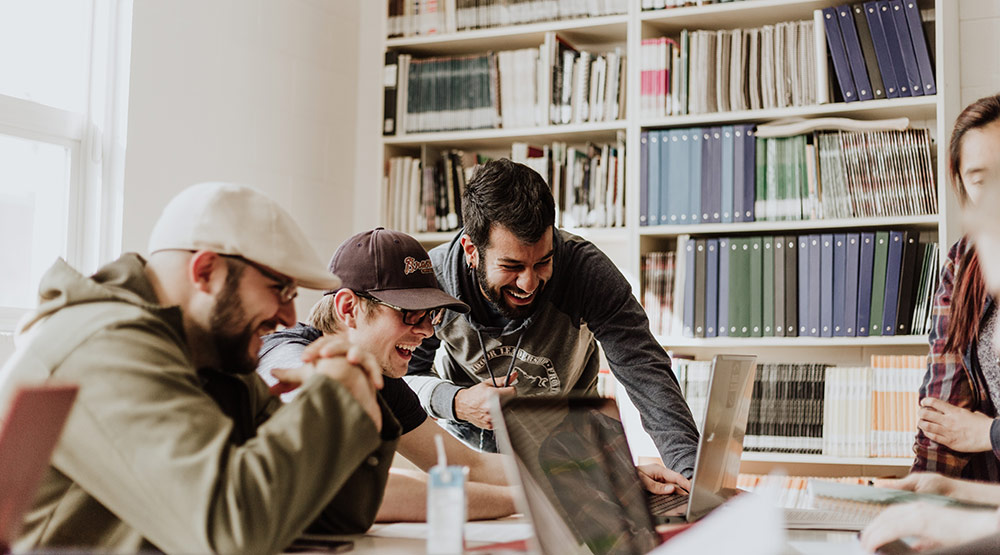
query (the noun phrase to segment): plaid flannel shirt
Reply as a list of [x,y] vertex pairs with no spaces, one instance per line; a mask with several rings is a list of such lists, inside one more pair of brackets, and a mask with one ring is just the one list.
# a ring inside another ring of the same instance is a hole
[[[966,348],[964,354],[944,353],[944,347],[947,341],[947,329],[949,322],[956,267],[968,249],[968,240],[964,236],[950,250],[940,276],[940,282],[934,297],[932,309],[932,325],[929,336],[930,353],[928,359],[928,367],[919,392],[920,399],[929,396],[941,399],[953,405],[995,417],[996,413],[979,366],[975,349],[976,341]],[[913,447],[916,457],[911,471],[929,471],[951,476],[990,481],[1000,481],[1000,466],[996,455],[992,452],[970,454],[958,452],[931,440],[918,430]],[[980,314],[981,321],[986,316],[991,300],[983,308]]]

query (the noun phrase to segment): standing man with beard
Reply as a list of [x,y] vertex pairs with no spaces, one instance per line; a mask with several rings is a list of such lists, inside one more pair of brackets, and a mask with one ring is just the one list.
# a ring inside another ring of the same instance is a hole
[[470,181],[462,199],[463,230],[449,243],[429,251],[441,288],[471,306],[468,315],[449,310],[434,332],[413,354],[407,379],[429,414],[444,421],[451,432],[479,450],[497,451],[488,407],[491,396],[593,394],[597,385],[600,341],[615,376],[623,384],[640,412],[642,420],[670,471],[657,478],[688,487],[695,461],[698,433],[671,369],[669,358],[652,336],[644,311],[633,296],[630,285],[613,263],[593,243],[554,228],[555,210],[551,191],[539,174],[525,165],[502,159],[482,165]]
[[281,379],[301,385],[301,393],[284,407],[255,373],[261,335],[295,323],[296,286],[332,290],[340,281],[328,273],[291,217],[263,194],[242,186],[210,182],[186,189],[168,204],[151,234],[148,260],[130,252],[86,278],[59,259],[42,279],[38,308],[18,330],[18,348],[0,373],[0,392],[5,400],[20,382],[54,380],[80,384],[77,400],[14,551],[77,548],[99,551],[156,551],[187,553],[269,553],[281,551],[307,529],[330,533],[363,531],[371,524],[379,504],[400,427],[375,391],[383,385],[375,359],[343,343],[322,342],[303,356],[312,363],[281,374]]

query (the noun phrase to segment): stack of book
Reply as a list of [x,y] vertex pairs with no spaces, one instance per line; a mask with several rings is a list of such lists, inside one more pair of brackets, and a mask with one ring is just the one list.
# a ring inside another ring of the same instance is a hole
[[752,125],[642,131],[640,138],[640,225],[674,225],[779,220],[797,220],[925,215],[936,214],[938,209],[929,130],[921,129],[870,131],[819,131],[787,137],[757,137]]
[[542,147],[513,142],[511,160],[523,163],[535,169],[551,187],[556,204],[556,225],[562,227],[623,227],[625,203],[624,133],[620,131],[615,144],[602,144],[588,143],[582,147],[570,146],[559,141]]
[[813,497],[809,489],[810,480],[830,481],[839,483],[867,485],[871,478],[857,476],[832,478],[828,477],[820,478],[800,476],[763,475],[740,473],[737,482],[737,488],[746,491],[753,491],[759,487],[768,486],[777,481],[782,492],[778,502],[779,506],[790,509],[811,509],[815,508]]
[[[649,38],[642,41],[640,64],[640,109],[643,117],[650,117],[778,108],[816,104],[819,100],[817,82],[825,82],[826,66],[817,63],[814,33],[815,22],[799,21],[746,29],[682,31],[678,37]],[[824,79],[817,79],[821,71]]]
[[672,368],[690,410],[699,433],[704,432],[704,426],[712,367],[712,361],[698,361],[685,358],[672,357]]
[[391,228],[410,233],[458,230],[461,226],[461,196],[473,168],[479,160],[476,155],[457,150],[442,151],[440,158],[431,164],[422,165],[419,159],[405,156],[390,158],[383,198],[387,199],[382,219]]
[[642,10],[654,10],[668,8],[673,8],[700,5],[717,4],[738,1],[746,1],[744,0],[642,0],[641,6]]
[[748,418],[748,423],[744,443],[744,451],[753,451],[816,454],[821,454],[824,437],[824,380],[825,364],[758,364]]
[[436,34],[553,20],[621,14],[627,12],[627,0],[408,0],[388,0],[388,37]]
[[541,47],[474,55],[438,57],[420,59],[393,51],[386,52],[387,81],[385,85],[383,135],[422,132],[490,128],[520,128],[558,124],[614,121],[624,117],[626,72],[625,57],[619,49],[602,54],[577,49],[553,32],[548,32]]
[[643,288],[641,295],[643,305],[649,318],[650,330],[655,335],[670,335],[673,315],[673,289],[675,281],[675,252],[651,252],[642,257],[641,274],[641,281]]
[[[693,238],[681,234],[672,262],[673,287],[669,306],[663,302],[668,284],[656,280],[665,279],[668,271],[652,271],[654,266],[647,262],[641,297],[653,322],[658,322],[660,334],[693,337],[745,337],[798,336],[831,337],[924,334],[929,330],[930,308],[938,277],[938,248],[935,242],[923,240],[916,231],[880,231],[847,233],[719,238]],[[647,252],[647,260],[656,260]]]
[[814,12],[817,32],[825,35],[837,85],[833,90],[846,102],[937,94],[931,51],[926,38],[929,33],[925,33],[920,10],[916,2],[899,0],[879,0],[822,9]]

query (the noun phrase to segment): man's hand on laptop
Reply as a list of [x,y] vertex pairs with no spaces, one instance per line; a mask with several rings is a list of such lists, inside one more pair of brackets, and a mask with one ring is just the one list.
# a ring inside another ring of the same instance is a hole
[[493,430],[493,425],[489,407],[490,399],[495,395],[502,397],[509,397],[515,395],[515,390],[512,384],[516,381],[517,371],[511,373],[508,386],[502,387],[502,379],[497,379],[497,386],[494,386],[493,382],[488,380],[467,388],[459,390],[455,396],[455,413],[458,418],[473,424],[478,427]]
[[639,476],[645,488],[650,492],[654,494],[689,493],[691,486],[690,481],[682,475],[662,465],[653,463],[637,466]]

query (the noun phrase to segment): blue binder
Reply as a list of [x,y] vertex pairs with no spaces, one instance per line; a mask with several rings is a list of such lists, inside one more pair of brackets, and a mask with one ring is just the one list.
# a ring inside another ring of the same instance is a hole
[[676,170],[679,165],[678,160],[670,158],[671,152],[671,139],[674,133],[673,131],[661,130],[660,135],[659,149],[660,153],[659,163],[660,169],[660,183],[659,181],[660,194],[659,225],[665,225],[669,223],[669,215],[676,210],[672,205],[672,201],[673,197],[669,186],[670,182],[670,177]]
[[689,134],[690,141],[687,147],[689,151],[689,172],[687,187],[689,191],[687,221],[681,223],[701,224],[701,185],[703,181],[702,172],[702,145],[704,141],[703,137],[706,132],[705,128],[692,128]]
[[871,85],[854,20],[852,8],[846,4],[835,8],[839,20],[838,22],[844,44],[851,73],[859,100],[870,100],[875,98]]
[[669,185],[668,189],[671,196],[671,211],[669,218],[669,224],[683,224],[687,223],[691,193],[690,176],[690,159],[689,148],[691,143],[689,129],[674,129],[669,132],[672,159],[676,160],[673,171],[669,173],[667,180]]
[[657,130],[651,130],[648,135],[649,139],[648,149],[649,161],[648,178],[649,188],[647,212],[647,217],[648,225],[658,225],[659,219],[661,182],[660,175],[660,154],[659,143],[661,132]]
[[857,335],[857,321],[859,273],[860,233],[855,233],[846,234],[845,273],[844,316],[846,336],[853,337]]
[[912,41],[909,31],[902,0],[889,0],[889,11],[892,16],[903,60],[904,69],[912,97],[924,95],[922,83]]
[[695,303],[695,252],[696,240],[690,237],[687,241],[687,245],[683,247],[685,254],[685,270],[683,320],[683,335],[686,337],[694,337]]
[[745,178],[744,168],[745,154],[746,126],[739,126],[734,126],[733,156],[732,171],[733,201],[731,221],[736,222],[743,222],[745,219],[743,207],[744,203],[744,195],[743,191]]
[[879,15],[885,36],[890,59],[892,64],[896,82],[900,97],[916,96],[910,87],[909,80],[905,67],[903,54],[894,19],[892,16],[888,0],[878,0],[876,4],[878,9]]
[[756,177],[756,133],[753,125],[745,125],[744,142],[745,151],[744,155],[743,210],[744,217],[743,221],[748,222],[755,221],[755,207],[754,209],[756,189],[755,181]]
[[834,239],[832,234],[821,234],[820,239],[820,265],[818,270],[820,274],[820,295],[819,300],[820,324],[819,335],[823,337],[833,337],[833,277],[835,270],[833,265],[834,247]]
[[809,275],[808,300],[809,304],[808,313],[808,335],[816,337],[820,336],[821,328],[821,308],[820,304],[821,298],[821,276],[822,272],[821,255],[821,240],[818,234],[808,235],[809,257]]
[[902,256],[904,245],[904,233],[900,231],[890,231],[886,275],[885,293],[883,307],[882,335],[895,335],[901,273]]
[[833,240],[832,283],[832,314],[833,324],[832,335],[838,337],[846,336],[845,310],[846,285],[845,280],[847,276],[846,269],[847,238],[845,234],[834,234]]
[[914,1],[907,1],[904,5],[904,9],[912,43],[917,62],[918,70],[925,95],[931,95],[936,94],[936,85],[931,58],[929,53],[928,44],[921,21],[919,7]]
[[864,2],[864,10],[873,42],[879,70],[881,74],[887,98],[896,98],[900,96],[899,88],[888,46],[887,38],[883,27],[877,1]]
[[733,126],[722,126],[721,159],[721,212],[719,221],[726,223],[730,223],[734,221],[734,175],[733,171],[735,158],[734,154],[735,144],[735,130]]
[[730,269],[730,241],[726,238],[718,238],[718,295],[717,336],[722,337],[730,335],[729,326],[729,291]]
[[857,92],[850,68],[845,47],[840,29],[836,8],[829,7],[822,10],[828,44],[835,72],[841,93],[845,102],[852,102],[858,100]]
[[640,179],[639,222],[640,226],[649,225],[648,220],[648,194],[649,180],[648,182],[649,167],[648,138],[649,132],[643,131],[640,136]]
[[809,309],[810,277],[809,273],[810,263],[809,235],[801,235],[797,237],[798,255],[798,301],[797,305],[798,321],[798,336],[804,337],[809,335]]
[[860,240],[859,261],[857,311],[856,335],[860,337],[866,337],[870,335],[869,326],[871,311],[871,305],[875,239],[875,233],[866,232],[861,234]]
[[716,337],[718,328],[719,286],[719,251],[720,243],[718,239],[713,238],[705,240],[706,248],[706,287],[705,314],[705,337]]

